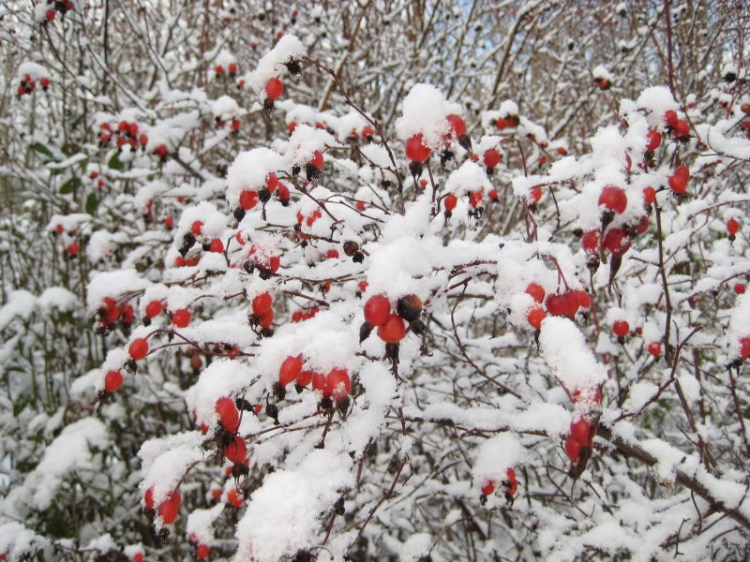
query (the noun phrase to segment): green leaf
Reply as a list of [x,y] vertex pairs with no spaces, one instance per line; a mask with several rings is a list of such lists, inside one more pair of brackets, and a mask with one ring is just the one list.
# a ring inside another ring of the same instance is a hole
[[69,194],[73,192],[80,184],[80,179],[73,177],[67,181],[61,186],[60,190],[60,194]]
[[44,155],[53,160],[56,159],[53,153],[44,145],[41,143],[37,142],[30,145],[30,148]]
[[108,167],[112,169],[117,170],[119,171],[123,169],[124,165],[123,164],[119,159],[117,153],[115,153],[110,159],[108,163]]
[[93,214],[99,206],[100,202],[95,193],[90,193],[87,197],[85,205],[85,211],[90,214]]

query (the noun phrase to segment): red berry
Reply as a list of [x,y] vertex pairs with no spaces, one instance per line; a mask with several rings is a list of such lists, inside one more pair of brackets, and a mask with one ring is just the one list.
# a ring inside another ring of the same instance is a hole
[[233,488],[228,492],[227,497],[228,502],[236,508],[240,508],[243,503],[243,498],[237,490]]
[[446,212],[451,212],[456,206],[458,201],[456,196],[452,194],[449,194],[445,197],[444,204]]
[[297,378],[296,384],[302,387],[306,387],[310,384],[313,378],[314,373],[311,371],[302,371]]
[[661,346],[659,342],[652,342],[648,345],[647,349],[650,354],[654,356],[658,356],[661,355]]
[[738,221],[734,219],[729,219],[726,226],[728,232],[730,236],[735,236],[739,230],[740,226]]
[[649,205],[655,202],[656,195],[656,191],[651,187],[646,187],[643,191],[644,204]]
[[690,177],[690,173],[689,168],[685,165],[680,165],[675,168],[674,175],[683,179],[687,182]]
[[538,203],[541,199],[543,194],[542,189],[541,187],[537,186],[534,187],[530,189],[530,197],[533,203]]
[[141,134],[139,138],[139,140],[140,144],[144,146],[148,144],[149,137],[145,134]]
[[546,306],[547,310],[551,315],[556,316],[562,316],[566,315],[568,308],[567,302],[566,298],[562,295],[558,294],[548,295],[546,302]]
[[212,549],[207,545],[201,544],[197,546],[196,552],[196,556],[198,560],[205,560],[209,555]]
[[392,314],[387,319],[378,329],[378,336],[387,343],[397,343],[404,338],[406,331],[406,327],[402,318],[397,314]]
[[588,445],[591,443],[591,424],[586,419],[582,418],[577,421],[570,424],[570,436],[581,444]]
[[581,244],[585,252],[590,253],[599,253],[600,238],[601,238],[599,229],[586,232],[582,238]]
[[739,295],[745,293],[746,291],[746,287],[743,283],[738,283],[734,285],[734,292]]
[[257,316],[262,316],[271,310],[273,299],[269,293],[264,293],[255,297],[252,302],[253,314]]
[[146,509],[153,510],[155,505],[153,497],[153,490],[154,489],[150,488],[145,492],[144,498],[144,502]]
[[133,557],[133,558],[132,562],[143,562],[144,558],[144,554],[140,552],[137,552]]
[[269,310],[269,311],[262,315],[260,319],[259,325],[265,329],[270,328],[273,323],[274,318],[274,314],[273,310]]
[[376,295],[371,297],[370,297],[364,307],[364,313],[365,321],[372,326],[381,326],[388,320],[391,309],[390,301],[383,295]]
[[128,134],[133,137],[137,135],[139,131],[139,127],[137,123],[131,123],[129,126],[128,130]]
[[165,525],[170,525],[176,520],[181,502],[181,497],[179,492],[172,492],[166,501],[159,506],[158,513]]
[[581,445],[576,439],[569,435],[565,442],[565,452],[568,457],[573,464],[577,463],[580,457]]
[[188,326],[191,320],[192,315],[189,310],[185,309],[180,309],[175,311],[172,317],[172,323],[176,326],[180,328],[184,328]]
[[546,313],[544,311],[541,306],[535,306],[528,312],[527,316],[527,320],[530,325],[536,329],[540,329],[543,321],[546,317]]
[[56,14],[55,10],[47,10],[46,14],[45,15],[47,21],[53,21],[55,18]]
[[266,94],[269,99],[274,100],[278,98],[282,95],[284,87],[282,82],[277,78],[272,78],[266,83],[265,88]]
[[678,120],[674,126],[674,133],[676,137],[680,138],[684,137],[688,137],[690,133],[690,128],[689,123],[685,120]]
[[128,348],[129,354],[132,359],[137,361],[144,358],[147,354],[149,350],[149,346],[147,340],[144,338],[139,338],[132,341]]
[[236,74],[238,68],[236,63],[229,63],[228,68],[227,68],[229,73],[232,74]]
[[491,148],[484,152],[483,161],[486,166],[493,168],[498,165],[501,159],[500,153],[496,150]]
[[648,143],[646,148],[649,150],[654,151],[660,146],[662,139],[662,134],[655,130],[650,130],[647,134]]
[[196,236],[198,236],[202,234],[202,230],[204,223],[201,221],[195,221],[191,226],[191,232]]
[[606,234],[602,243],[603,247],[608,250],[616,257],[622,256],[630,248],[630,241],[627,232],[623,229],[609,229]]
[[536,302],[541,303],[544,301],[545,292],[544,288],[540,285],[532,282],[527,287],[525,291],[527,294],[531,295]]
[[431,151],[424,143],[424,138],[422,134],[418,134],[409,138],[406,143],[406,155],[409,160],[420,162],[426,161],[430,156]]
[[327,377],[326,384],[331,393],[334,398],[339,399],[343,398],[348,395],[351,389],[351,381],[348,372],[344,369],[335,369],[328,373]]
[[223,70],[224,70],[222,65],[216,65],[214,70],[217,75],[219,75],[223,74]]
[[483,198],[483,194],[481,192],[477,191],[471,193],[469,198],[470,204],[473,208],[477,208],[477,207],[481,202]]
[[280,183],[275,173],[271,172],[266,177],[266,187],[272,194],[276,191]]
[[279,200],[283,202],[289,200],[291,196],[289,189],[285,184],[281,183],[279,183],[278,194]]
[[591,298],[589,294],[585,291],[581,290],[573,291],[574,298],[577,298],[578,304],[579,307],[588,309],[591,304]]
[[639,222],[636,227],[636,231],[638,235],[645,233],[648,229],[650,222],[648,216],[643,215],[639,220]]
[[510,120],[502,118],[499,118],[495,123],[497,128],[502,131],[511,126],[512,126],[512,124]]
[[297,123],[293,121],[288,123],[287,127],[290,134],[294,132],[297,126]]
[[241,464],[247,459],[247,447],[244,439],[238,435],[236,435],[232,443],[224,447],[224,455],[229,461],[235,464]]
[[246,211],[250,210],[255,207],[258,201],[258,194],[254,191],[248,190],[244,190],[240,195],[240,205],[242,209]]
[[678,117],[676,112],[672,110],[667,110],[665,113],[664,117],[665,123],[669,126],[673,127],[677,123]]
[[314,151],[313,156],[313,157],[310,162],[316,167],[316,168],[321,169],[323,168],[324,160],[323,154],[319,151]]
[[494,493],[495,489],[496,486],[494,481],[490,480],[489,479],[481,488],[481,492],[483,496],[488,497]]
[[326,254],[327,259],[334,259],[339,258],[339,252],[335,249],[329,249]]
[[155,153],[162,158],[166,156],[168,152],[168,149],[165,143],[160,145],[155,148]]
[[174,226],[174,221],[173,217],[166,217],[164,223],[166,228],[168,229],[172,229]]
[[280,368],[279,375],[279,383],[284,387],[297,379],[301,372],[303,364],[302,357],[300,356],[290,356],[285,359]]
[[621,321],[623,320],[614,322],[613,327],[613,331],[616,336],[621,337],[625,337],[629,333],[630,329],[629,325],[627,321]]
[[506,472],[506,477],[508,481],[509,485],[506,489],[506,492],[513,496],[517,492],[518,488],[518,484],[515,471],[513,468],[508,468]]
[[750,357],[750,337],[744,337],[740,339],[740,349],[741,357],[743,361]]
[[627,206],[627,196],[624,190],[618,187],[612,186],[605,186],[601,191],[598,202],[599,206],[604,206],[612,210],[616,213],[620,214],[624,212]]
[[686,192],[686,180],[679,176],[673,175],[668,178],[668,183],[670,188],[676,193],[680,194]]
[[451,128],[454,134],[458,137],[463,136],[466,132],[466,125],[463,119],[459,116],[455,114],[451,114],[447,116],[447,120],[449,121]]
[[239,412],[234,402],[230,398],[222,397],[217,400],[215,409],[225,430],[230,433],[236,433],[239,427],[240,419]]
[[362,130],[361,132],[361,136],[366,139],[370,138],[374,136],[375,132],[373,128],[369,126],[365,126]]
[[497,191],[493,189],[488,193],[488,197],[493,201],[497,201],[498,199],[498,195]]
[[74,242],[67,247],[67,251],[70,255],[74,256],[78,254],[80,250],[80,245],[76,242]]
[[359,291],[363,293],[366,292],[367,289],[369,284],[368,283],[366,280],[361,280],[358,285]]
[[210,246],[210,252],[217,253],[223,253],[224,249],[224,245],[222,240],[217,238],[211,241]]
[[112,393],[116,391],[121,387],[123,382],[123,378],[122,374],[118,371],[110,371],[105,375],[104,390],[109,393]]

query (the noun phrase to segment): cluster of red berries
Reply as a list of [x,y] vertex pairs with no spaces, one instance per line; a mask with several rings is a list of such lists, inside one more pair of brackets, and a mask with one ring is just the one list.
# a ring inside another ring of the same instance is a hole
[[55,18],[58,12],[61,16],[65,16],[67,12],[74,11],[75,6],[72,0],[47,0],[47,9],[45,13],[45,21],[42,23],[52,22]]
[[[569,433],[565,441],[564,448],[567,456],[573,464],[577,464],[583,453],[586,453],[586,458],[590,455],[593,439],[596,434],[596,430],[594,418],[589,415],[583,415],[571,423]],[[591,404],[589,405],[597,409],[601,403],[601,390],[597,387],[594,389],[588,389],[583,392],[579,391],[574,392],[572,396],[572,400],[575,405],[583,399]]]
[[686,141],[690,139],[690,124],[685,120],[679,119],[677,113],[672,110],[665,111],[664,120],[667,127],[667,132],[671,134],[675,140]]
[[531,282],[524,291],[531,296],[536,303],[527,311],[527,320],[530,325],[536,329],[540,329],[543,321],[548,313],[553,316],[565,316],[574,320],[580,309],[586,311],[591,306],[591,297],[584,290],[569,290],[564,293],[554,294],[548,295],[545,302],[545,291],[543,287],[537,283]]
[[260,326],[262,330],[270,330],[274,320],[274,312],[272,307],[273,301],[272,296],[266,292],[255,297],[252,302],[252,313],[251,323]]
[[269,201],[275,192],[278,199],[283,206],[288,206],[290,201],[291,195],[289,188],[279,180],[275,173],[271,172],[266,176],[265,183],[265,187],[258,191],[249,189],[241,191],[239,199],[239,206],[234,209],[234,216],[237,221],[241,221],[247,212],[255,208],[259,201],[264,205]]
[[149,487],[144,496],[144,503],[147,515],[151,518],[158,515],[164,525],[171,525],[177,518],[182,499],[178,490],[172,491],[163,502],[156,506],[153,496],[153,489]]
[[[518,489],[518,484],[515,471],[512,467],[506,470],[506,478],[501,483],[507,503],[513,504],[513,499]],[[494,494],[497,488],[497,482],[493,480],[488,480],[482,485],[481,490],[480,502],[483,506],[486,502],[487,498]]]
[[338,368],[332,370],[326,374],[303,369],[304,363],[302,355],[286,357],[279,370],[279,379],[274,391],[277,397],[282,400],[285,396],[285,387],[294,382],[299,393],[311,383],[313,391],[319,391],[324,398],[332,398],[342,402],[351,392],[351,379],[346,369]]
[[[226,70],[230,78],[234,78],[238,72],[238,68],[237,64],[233,62],[228,64]],[[214,70],[216,77],[222,77],[226,74],[224,72],[225,70],[223,65],[215,65]]]
[[[153,300],[148,303],[145,309],[144,325],[149,326],[152,320],[152,319],[160,315],[165,309],[163,302],[159,300]],[[182,309],[178,309],[173,312],[171,320],[174,325],[180,328],[184,328],[188,326],[192,318],[192,314],[188,309],[184,308]]]
[[498,118],[495,122],[496,127],[501,131],[511,128],[515,128],[519,126],[520,122],[520,117],[515,114],[507,114],[502,117]]
[[127,144],[135,151],[139,145],[144,149],[149,140],[146,134],[139,134],[140,127],[137,123],[121,120],[115,128],[107,122],[101,123],[100,128],[101,131],[99,137],[100,145],[103,146],[109,143],[113,136],[115,137],[115,143],[119,151]]
[[296,323],[308,320],[316,316],[320,309],[317,307],[313,307],[305,310],[299,310],[295,311],[292,315],[292,322]]
[[412,330],[418,335],[423,335],[426,326],[420,319],[423,307],[421,299],[416,294],[411,294],[401,297],[396,304],[396,312],[392,313],[392,306],[390,301],[385,295],[379,294],[369,298],[364,307],[364,314],[365,320],[360,329],[360,343],[367,339],[374,328],[378,328],[378,337],[385,342],[388,355],[397,355],[398,344],[406,336],[406,321]]
[[[240,409],[254,412],[254,406],[243,399],[238,399],[234,401],[227,397],[220,397],[215,404],[215,410],[219,418],[220,427],[216,434],[216,438],[226,459],[233,464],[227,472],[236,478],[249,474],[249,464],[247,447],[244,439],[238,433],[241,420]],[[202,428],[203,432],[207,432],[207,428]]]
[[306,217],[299,211],[296,213],[297,222],[300,226],[305,223],[307,227],[312,227],[316,220],[322,217],[322,212],[320,209],[316,209],[313,213]]
[[112,328],[112,326],[119,320],[126,328],[133,324],[134,317],[134,309],[132,305],[126,303],[118,306],[116,300],[110,297],[106,297],[97,311],[98,322],[97,327],[97,331],[104,332]]
[[[20,100],[21,96],[32,94],[36,90],[37,84],[35,80],[28,73],[22,77],[17,90],[17,95]],[[50,80],[47,76],[39,78],[39,83],[43,91],[47,91],[50,84]]]
[[[65,246],[65,250],[67,254],[67,256],[72,257],[76,256],[80,251],[80,245],[77,241],[73,241]],[[56,236],[65,232],[64,226],[58,223],[52,233]],[[71,229],[67,234],[71,236],[75,235],[77,229]]]
[[[375,132],[375,131],[370,125],[363,127],[359,133],[356,129],[352,129],[347,138],[351,142],[357,141],[360,136],[366,142],[372,142]],[[289,132],[292,133],[296,127],[296,123],[292,122],[288,124]]]

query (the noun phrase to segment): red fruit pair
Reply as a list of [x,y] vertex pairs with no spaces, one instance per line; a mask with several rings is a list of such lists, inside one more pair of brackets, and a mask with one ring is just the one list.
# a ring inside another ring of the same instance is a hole
[[268,313],[272,308],[273,299],[269,293],[264,293],[257,296],[253,299],[252,304],[253,314],[256,316],[261,317]]
[[577,463],[580,457],[580,454],[583,447],[591,447],[592,442],[595,432],[590,422],[584,418],[582,418],[570,424],[570,432],[565,442],[565,450],[566,454],[572,463]]
[[312,386],[313,390],[321,391],[324,397],[333,397],[338,400],[347,396],[351,390],[351,380],[348,373],[345,369],[334,369],[327,374],[315,373],[312,374]]
[[690,175],[688,167],[684,165],[680,165],[675,170],[673,175],[668,178],[668,183],[671,189],[676,193],[680,194],[685,192]]

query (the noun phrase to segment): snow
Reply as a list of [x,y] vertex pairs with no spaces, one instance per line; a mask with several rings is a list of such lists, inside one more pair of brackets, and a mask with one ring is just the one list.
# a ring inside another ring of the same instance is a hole
[[597,362],[580,331],[570,319],[558,317],[548,317],[542,324],[539,340],[541,345],[542,355],[550,367],[552,373],[571,394],[578,390],[589,389],[604,382],[607,378],[607,371],[601,364]]
[[416,533],[409,537],[404,544],[403,548],[399,554],[399,558],[400,562],[417,562],[424,556],[428,555],[431,549],[433,541],[432,536],[427,533]]
[[281,78],[288,75],[288,71],[284,65],[291,61],[297,61],[303,58],[306,54],[306,49],[295,35],[287,34],[282,37],[271,51],[266,54],[259,60],[255,69],[250,74],[245,77],[246,85],[251,89],[265,98],[265,86],[268,81],[273,78]]
[[237,527],[237,537],[239,541],[239,548],[236,560],[243,561],[253,559],[257,562],[274,562],[283,557],[292,557],[299,549],[307,549],[320,543],[318,537],[321,527],[318,517],[322,514],[329,511],[340,495],[339,490],[353,484],[355,479],[350,471],[352,462],[348,455],[336,453],[324,449],[312,451],[296,469],[278,471],[266,477],[261,487],[254,492],[252,500]]
[[522,463],[525,457],[525,452],[523,447],[513,435],[507,434],[502,434],[485,441],[478,447],[472,473],[475,488],[479,489],[488,481],[501,482],[506,479],[506,473],[509,468],[515,468]]
[[5,330],[15,318],[21,318],[26,322],[37,307],[37,298],[29,292],[24,290],[17,290],[10,293],[8,297],[8,301],[0,310],[0,331]]
[[436,151],[442,149],[446,135],[450,134],[450,124],[446,119],[449,114],[463,114],[461,107],[457,104],[448,102],[442,93],[436,88],[429,84],[415,84],[409,92],[403,102],[402,115],[396,122],[396,130],[399,138],[404,141],[417,134],[423,135],[425,145]]
[[105,426],[98,420],[94,418],[84,418],[66,426],[58,437],[46,448],[43,458],[37,466],[27,477],[24,492],[29,494],[28,501],[37,509],[48,509],[64,479],[69,473],[80,470],[100,470],[101,464],[99,456],[92,452],[92,448],[103,449],[107,447],[109,437]]
[[89,312],[94,312],[102,306],[104,299],[108,297],[117,299],[126,294],[143,290],[150,286],[150,282],[139,275],[135,269],[104,272],[96,273],[88,284],[86,301]]

